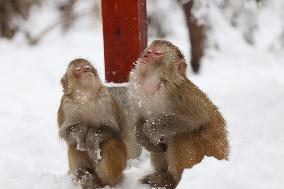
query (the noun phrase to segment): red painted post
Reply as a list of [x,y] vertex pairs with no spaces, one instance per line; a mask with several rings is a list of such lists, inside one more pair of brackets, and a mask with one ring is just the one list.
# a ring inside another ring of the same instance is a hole
[[138,58],[140,53],[143,51],[147,44],[147,29],[146,0],[102,0],[103,31],[104,39],[104,47],[105,67],[106,81],[110,82],[118,83],[127,82],[129,73],[133,67],[133,62]]

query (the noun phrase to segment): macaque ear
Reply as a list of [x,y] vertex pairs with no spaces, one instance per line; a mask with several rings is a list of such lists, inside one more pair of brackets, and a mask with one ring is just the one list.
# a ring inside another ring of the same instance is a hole
[[187,65],[185,61],[186,60],[182,60],[178,61],[178,63],[176,64],[176,68],[179,73],[183,75],[186,75]]
[[61,80],[61,83],[63,87],[64,91],[64,93],[68,91],[68,81],[67,74],[64,74],[64,75]]

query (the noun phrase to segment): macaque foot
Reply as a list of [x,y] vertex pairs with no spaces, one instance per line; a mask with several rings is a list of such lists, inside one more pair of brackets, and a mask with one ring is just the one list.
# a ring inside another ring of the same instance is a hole
[[95,175],[91,169],[87,169],[79,168],[74,172],[73,177],[74,182],[79,183],[82,187],[82,189],[94,189],[102,187],[102,185],[100,179]]
[[155,172],[155,173],[148,175],[144,177],[139,181],[144,184],[148,184],[152,187],[156,188],[159,187],[163,187],[167,189],[174,189],[176,186],[177,185],[172,175],[167,172]]

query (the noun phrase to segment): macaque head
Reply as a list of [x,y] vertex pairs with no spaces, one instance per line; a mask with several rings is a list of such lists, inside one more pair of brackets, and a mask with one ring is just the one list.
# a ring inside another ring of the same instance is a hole
[[67,94],[71,94],[73,89],[87,89],[94,86],[100,82],[96,69],[93,67],[89,61],[79,58],[81,59],[76,59],[70,62],[69,66],[68,64],[67,72],[66,72],[61,80],[62,85],[64,89],[64,93]]
[[137,62],[137,66],[139,70],[143,73],[150,72],[163,67],[169,67],[174,70],[178,73],[184,76],[186,75],[187,64],[186,63],[184,56],[178,47],[177,47],[170,42],[163,40],[155,40],[147,47],[140,57]]

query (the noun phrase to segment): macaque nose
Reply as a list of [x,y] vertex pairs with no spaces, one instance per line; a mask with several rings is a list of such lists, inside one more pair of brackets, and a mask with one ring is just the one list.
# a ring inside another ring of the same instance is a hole
[[144,57],[149,57],[147,56],[151,55],[152,51],[150,48],[149,51],[148,49],[144,55]]
[[163,54],[163,51],[162,50],[158,50],[154,52],[155,55],[159,55]]

